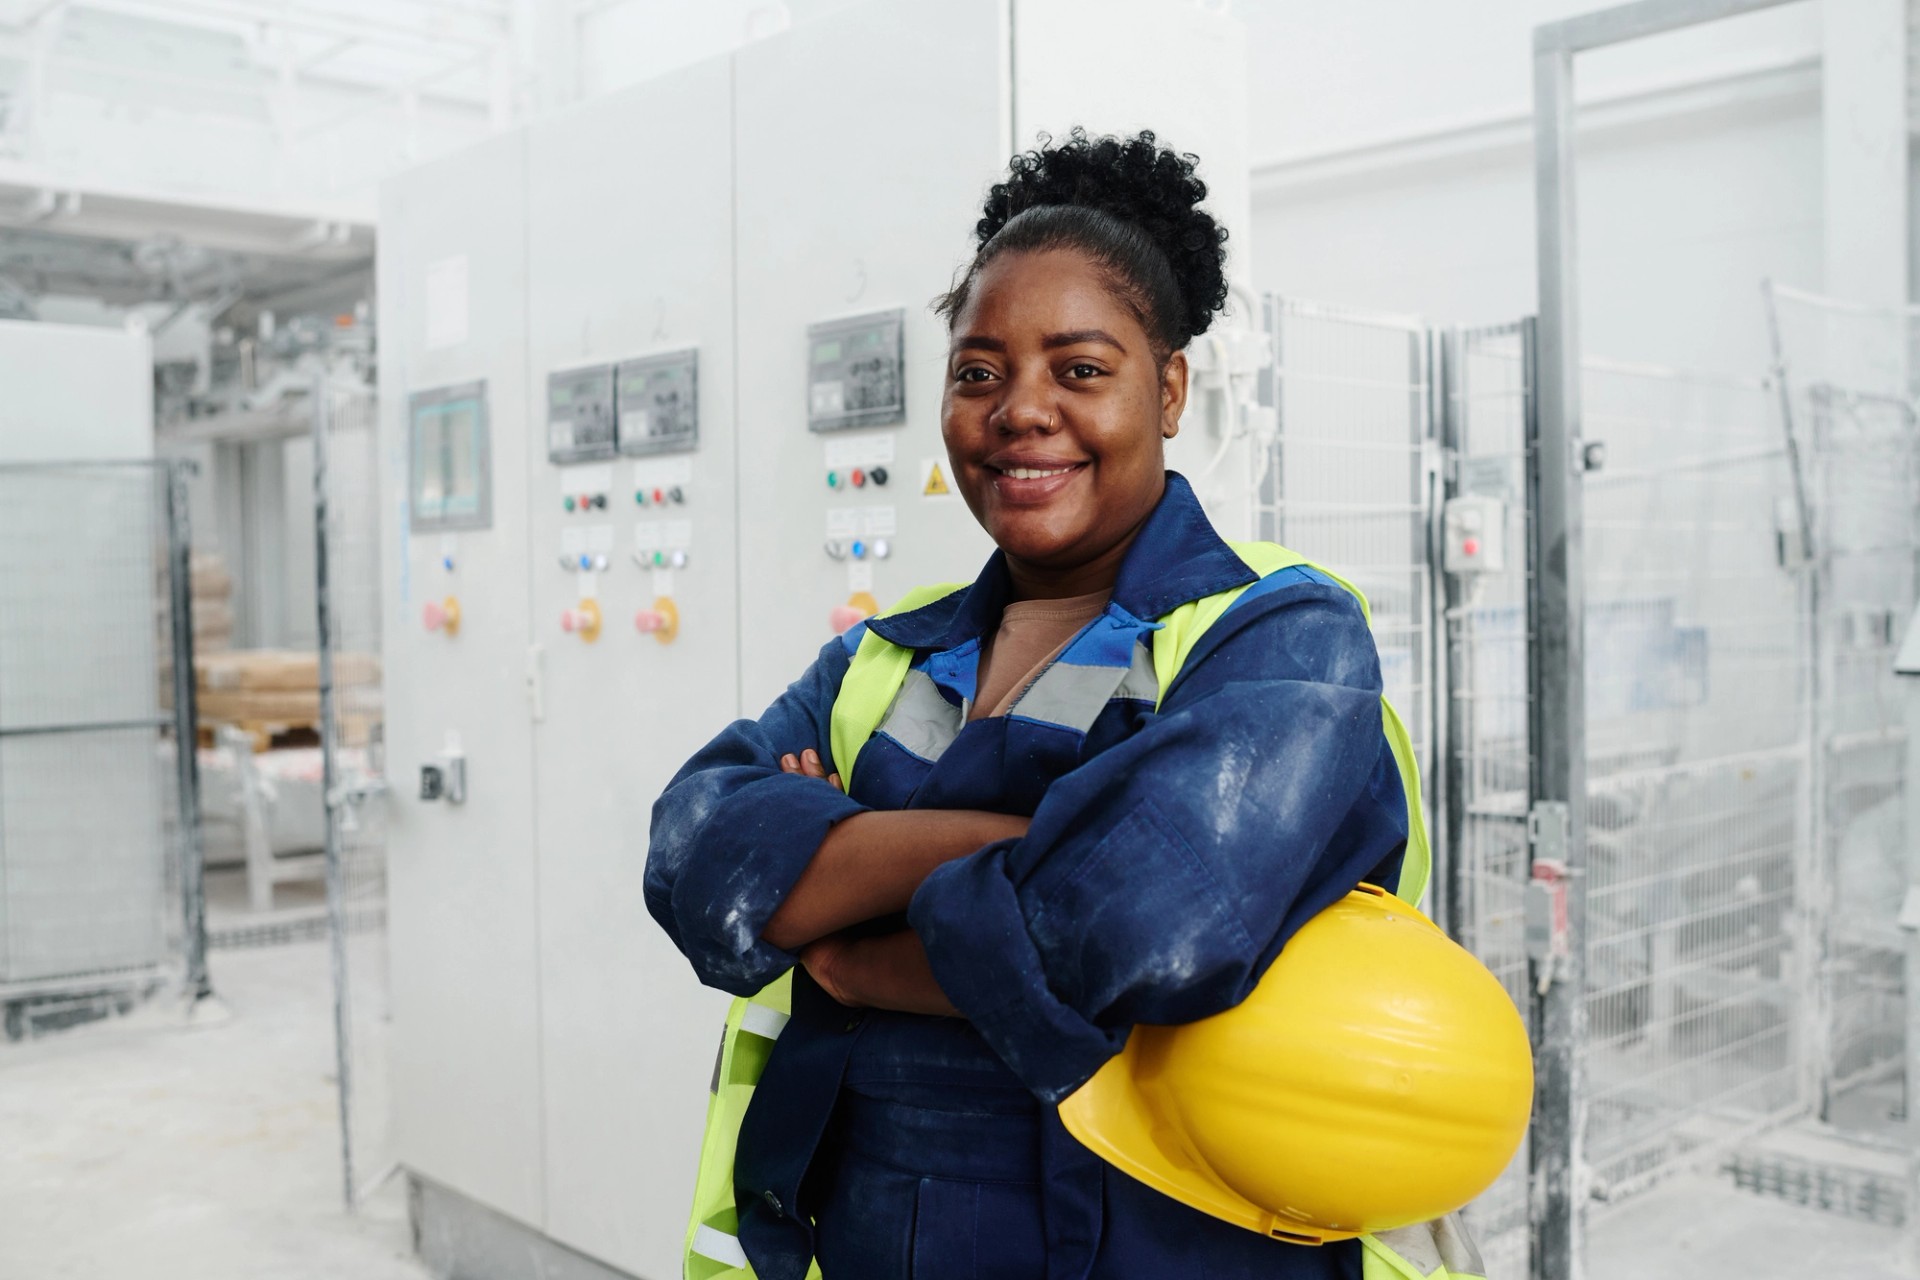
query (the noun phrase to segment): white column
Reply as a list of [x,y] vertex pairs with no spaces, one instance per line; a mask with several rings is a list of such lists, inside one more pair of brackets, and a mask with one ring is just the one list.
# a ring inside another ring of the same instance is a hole
[[1832,296],[1868,304],[1895,306],[1908,301],[1909,199],[1907,96],[1907,21],[1905,0],[1822,0],[1825,187],[1825,291]]

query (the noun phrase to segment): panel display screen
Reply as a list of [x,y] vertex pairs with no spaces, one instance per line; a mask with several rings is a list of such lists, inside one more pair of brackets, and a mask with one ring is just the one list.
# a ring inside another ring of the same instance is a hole
[[411,531],[482,529],[491,525],[490,443],[484,381],[414,393],[409,399],[409,517]]
[[557,465],[613,458],[616,451],[616,430],[613,387],[614,375],[610,364],[552,372],[548,376],[548,423],[549,459]]
[[644,455],[694,449],[698,442],[698,351],[690,349],[630,359],[619,364],[616,371],[619,449],[626,455]]
[[904,310],[896,310],[818,323],[809,327],[808,422],[811,430],[818,432],[898,424],[905,420],[903,335]]

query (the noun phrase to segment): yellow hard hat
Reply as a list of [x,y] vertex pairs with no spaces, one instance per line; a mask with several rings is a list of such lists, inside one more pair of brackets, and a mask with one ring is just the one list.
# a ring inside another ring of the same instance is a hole
[[1281,1239],[1316,1244],[1428,1221],[1458,1210],[1491,1185],[1514,1156],[1528,1123],[1533,1087],[1529,1036],[1511,999],[1490,971],[1416,910],[1374,885],[1363,885],[1301,927],[1240,1006],[1185,1026],[1136,1026],[1123,1050],[1058,1107],[1072,1135],[1115,1167],[1164,1194],[1222,1220]]

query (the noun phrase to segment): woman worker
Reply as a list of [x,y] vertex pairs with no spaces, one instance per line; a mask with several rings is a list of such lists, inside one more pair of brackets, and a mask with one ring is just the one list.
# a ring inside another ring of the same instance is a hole
[[[1357,599],[1326,575],[1298,565],[1262,575],[1214,532],[1187,482],[1163,464],[1189,394],[1187,347],[1225,302],[1224,231],[1204,209],[1194,160],[1158,147],[1153,135],[1092,138],[1077,129],[1066,142],[1020,156],[987,199],[975,257],[937,308],[950,324],[942,429],[957,487],[998,548],[970,586],[925,592],[833,641],[759,720],[734,723],[685,765],[654,807],[646,905],[707,983],[746,996],[795,966],[791,1009],[741,1127],[735,1157],[739,1247],[762,1280],[800,1280],[814,1257],[826,1278],[1079,1277],[1118,1280],[1359,1277],[1359,1244],[1290,1245],[1206,1216],[1112,1169],[1065,1133],[1054,1108],[1119,1050],[1133,1025],[1191,1023],[1243,1000],[1294,930],[1363,881],[1393,887],[1408,836],[1407,799],[1383,731],[1378,657]],[[835,758],[836,703],[857,657],[873,650],[902,655],[896,690],[854,759]],[[1185,605],[1230,601],[1175,670],[1157,653]]]

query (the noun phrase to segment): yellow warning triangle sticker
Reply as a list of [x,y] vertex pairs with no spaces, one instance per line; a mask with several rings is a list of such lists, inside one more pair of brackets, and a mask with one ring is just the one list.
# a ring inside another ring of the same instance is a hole
[[932,461],[930,465],[923,485],[922,496],[947,496],[953,493],[947,482],[938,461]]

